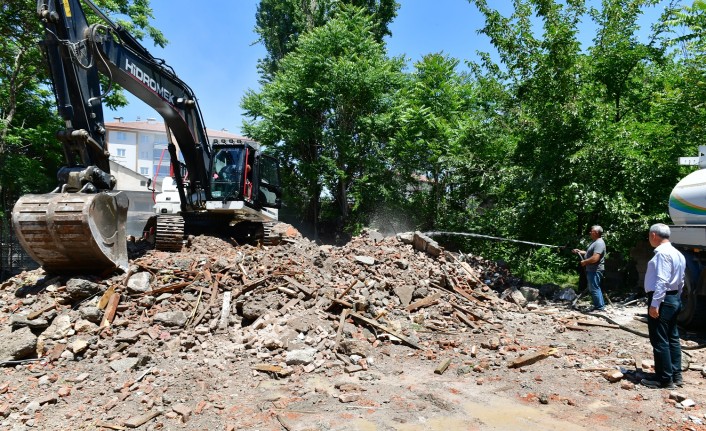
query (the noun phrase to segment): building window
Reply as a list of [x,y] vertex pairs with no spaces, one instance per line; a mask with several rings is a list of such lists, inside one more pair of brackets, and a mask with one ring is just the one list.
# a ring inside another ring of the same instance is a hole
[[147,151],[141,151],[140,154],[140,159],[148,159],[149,157],[149,152]]
[[117,134],[117,140],[123,141],[127,139],[126,133],[121,131],[118,131]]
[[120,157],[125,157],[126,155],[126,150],[121,148],[122,149],[117,149],[117,156]]
[[140,167],[140,174],[143,175],[148,175],[149,173],[149,168],[147,167]]
[[150,136],[148,135],[142,135],[141,137],[141,141],[143,144],[147,144],[151,142]]

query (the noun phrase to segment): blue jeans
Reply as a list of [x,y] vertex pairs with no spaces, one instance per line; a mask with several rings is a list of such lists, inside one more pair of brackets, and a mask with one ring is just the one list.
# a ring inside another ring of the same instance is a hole
[[605,305],[601,289],[601,285],[603,277],[603,273],[600,271],[587,271],[586,274],[590,293],[592,298],[593,306],[600,309],[604,308]]
[[[655,367],[656,380],[663,384],[681,380],[681,350],[679,333],[677,325],[677,317],[682,307],[680,295],[666,295],[663,301],[659,308],[659,317],[656,319],[648,316],[648,326],[650,342],[653,348]],[[648,308],[651,304],[652,294],[648,294]]]

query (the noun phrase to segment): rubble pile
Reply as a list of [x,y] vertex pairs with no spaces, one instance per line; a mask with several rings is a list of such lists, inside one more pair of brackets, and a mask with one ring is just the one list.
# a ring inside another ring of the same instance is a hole
[[[168,253],[151,250],[131,262],[129,272],[102,279],[98,277],[48,277],[40,270],[24,273],[3,283],[0,296],[0,361],[21,361],[36,358],[49,361],[82,360],[107,361],[113,370],[136,368],[147,364],[153,355],[199,360],[213,356],[251,359],[258,370],[286,375],[299,366],[305,372],[312,372],[333,361],[341,365],[366,368],[367,352],[384,343],[404,344],[416,350],[428,347],[424,334],[430,332],[474,331],[481,333],[486,325],[497,325],[497,317],[507,310],[515,310],[526,303],[507,270],[473,255],[462,260],[419,232],[385,238],[375,231],[367,231],[343,247],[320,246],[299,236],[285,238],[279,245],[268,247],[238,246],[214,237],[196,237],[181,252]],[[228,342],[213,342],[214,334],[226,334]]]

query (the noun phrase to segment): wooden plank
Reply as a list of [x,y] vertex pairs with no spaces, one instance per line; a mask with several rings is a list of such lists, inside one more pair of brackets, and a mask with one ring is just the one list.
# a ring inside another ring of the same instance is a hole
[[28,313],[27,319],[30,320],[36,319],[46,312],[56,308],[56,304],[51,304],[49,305],[44,307],[29,314]]
[[475,320],[479,320],[488,321],[480,315],[467,308],[463,307],[459,305],[454,302],[450,301],[449,304],[454,308],[467,314],[468,315],[472,316]]
[[285,275],[283,278],[301,292],[305,294],[307,297],[311,297],[313,295],[312,290],[305,286],[300,283],[296,280],[291,277]]
[[545,347],[536,352],[527,354],[519,357],[515,359],[508,364],[508,368],[520,368],[535,363],[552,355],[558,352],[556,348]]
[[102,310],[103,309],[107,306],[109,298],[112,296],[115,291],[115,290],[114,286],[111,286],[104,292],[100,299],[98,303],[97,308]]
[[407,306],[406,309],[408,312],[412,312],[417,310],[417,309],[429,306],[437,302],[441,297],[441,292],[436,292],[434,294],[421,299]]
[[194,320],[192,321],[191,326],[194,327],[198,325],[205,315],[215,303],[216,297],[217,297],[219,284],[222,274],[217,274],[216,279],[211,286],[211,295],[208,304]]
[[390,328],[377,322],[373,320],[352,312],[350,314],[351,316],[368,324],[384,331],[398,338],[406,344],[417,349],[421,349],[422,348],[413,341],[407,337],[403,335],[398,333]]
[[114,319],[121,295],[119,293],[115,293],[110,296],[102,322],[101,323],[100,328],[109,327],[113,320]]
[[454,310],[454,315],[462,322],[468,326],[476,330],[477,326],[476,324],[475,324],[459,311],[458,310]]
[[338,327],[334,345],[333,350],[334,353],[337,353],[339,344],[341,338],[344,325],[349,312],[349,309],[344,309],[339,319],[339,325]]
[[576,322],[580,325],[587,326],[592,326],[608,328],[616,329],[620,327],[618,325],[606,323],[598,321],[583,320],[579,320]]
[[440,363],[434,371],[435,374],[439,374],[440,375],[444,373],[450,364],[452,359],[448,358],[446,359]]
[[156,417],[162,414],[160,411],[156,410],[155,411],[149,412],[142,415],[129,418],[125,422],[125,426],[132,428],[136,428],[141,426]]

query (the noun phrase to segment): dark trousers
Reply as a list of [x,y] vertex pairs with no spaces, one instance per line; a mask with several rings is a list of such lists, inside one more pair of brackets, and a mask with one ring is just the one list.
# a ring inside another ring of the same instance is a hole
[[[666,295],[659,309],[659,316],[656,320],[648,315],[648,326],[650,342],[653,348],[656,378],[654,379],[664,384],[681,380],[681,350],[679,333],[677,325],[677,317],[681,309],[681,300],[678,294]],[[648,291],[648,307],[650,306],[652,298],[652,293]]]

